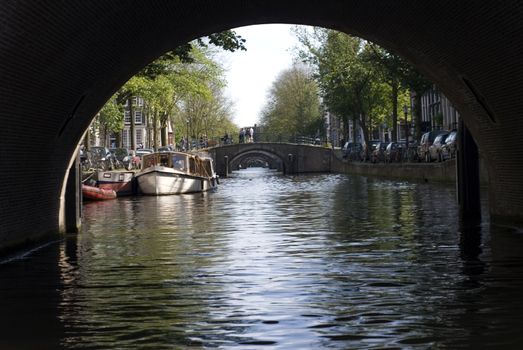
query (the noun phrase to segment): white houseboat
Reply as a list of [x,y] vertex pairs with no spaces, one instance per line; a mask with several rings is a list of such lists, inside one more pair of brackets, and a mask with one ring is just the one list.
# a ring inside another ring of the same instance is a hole
[[140,193],[148,195],[163,195],[189,193],[207,191],[216,187],[218,183],[218,179],[214,169],[212,158],[203,157],[183,152],[178,152],[170,151],[168,152],[160,152],[144,155],[142,162],[142,170],[136,174],[136,178]]

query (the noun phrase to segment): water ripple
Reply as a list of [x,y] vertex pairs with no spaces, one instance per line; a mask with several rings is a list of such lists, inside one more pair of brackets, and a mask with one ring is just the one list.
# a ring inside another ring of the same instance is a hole
[[517,327],[523,315],[520,297],[523,286],[523,253],[515,247],[522,246],[521,237],[507,229],[486,226],[479,229],[479,245],[467,248],[456,220],[453,188],[337,175],[313,175],[286,177],[268,171],[248,169],[223,180],[218,192],[175,196],[123,198],[116,201],[85,204],[84,209],[85,224],[80,234],[0,265],[0,302],[5,315],[14,315],[3,328],[8,336],[0,341],[0,349],[16,343],[19,348],[35,348],[22,331],[33,329],[41,348],[64,349],[198,349],[203,348],[238,349],[472,349],[488,343],[490,348],[511,349],[523,341]]

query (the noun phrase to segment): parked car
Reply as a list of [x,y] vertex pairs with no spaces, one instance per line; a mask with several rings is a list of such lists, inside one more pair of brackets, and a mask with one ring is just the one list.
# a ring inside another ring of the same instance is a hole
[[136,156],[140,157],[141,159],[143,156],[144,155],[153,153],[153,149],[149,148],[140,148],[135,151]]
[[361,143],[354,143],[352,146],[348,155],[349,160],[354,161],[361,161],[363,160],[362,155],[363,157],[363,147]]
[[362,145],[361,158],[363,161],[367,161],[371,160],[371,156],[376,147],[380,142],[379,140],[369,140],[368,144],[364,142]]
[[428,163],[430,160],[429,147],[431,146],[434,141],[435,138],[440,134],[444,133],[448,133],[447,131],[443,130],[437,130],[435,131],[431,131],[423,134],[421,138],[420,143],[418,147],[418,159],[427,161]]
[[374,149],[371,154],[371,159],[370,159],[373,163],[385,161],[385,151],[388,144],[387,142],[379,142]]
[[445,140],[445,143],[442,145],[441,150],[441,154],[442,160],[445,160],[455,158],[456,154],[457,146],[457,130],[452,130]]
[[403,144],[396,142],[390,142],[387,146],[385,150],[384,155],[385,162],[400,162],[402,161],[403,149]]
[[447,132],[440,134],[436,136],[433,143],[429,148],[429,161],[433,161],[435,160],[439,162],[443,161],[442,160],[441,153],[442,144],[443,145],[449,133]]
[[357,142],[348,142],[344,145],[343,150],[343,158],[344,158],[355,161],[354,160],[362,161],[362,150],[363,148],[361,143]]
[[158,148],[158,152],[167,152],[174,151],[173,147],[171,146],[163,146]]

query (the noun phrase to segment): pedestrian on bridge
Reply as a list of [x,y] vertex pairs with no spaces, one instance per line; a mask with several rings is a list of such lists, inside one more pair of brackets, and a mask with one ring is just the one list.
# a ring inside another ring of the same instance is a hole
[[240,129],[239,138],[239,143],[244,143],[245,141],[245,132],[244,128],[242,128]]

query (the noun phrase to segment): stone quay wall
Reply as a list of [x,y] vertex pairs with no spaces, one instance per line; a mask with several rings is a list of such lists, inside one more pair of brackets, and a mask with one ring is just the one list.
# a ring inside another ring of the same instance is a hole
[[[452,184],[456,184],[456,163],[455,159],[449,160],[444,162],[426,163],[381,163],[359,162],[352,162],[341,159],[337,154],[333,154],[331,162],[331,172],[361,175],[366,176],[373,176],[423,182],[438,182]],[[482,185],[488,185],[488,175],[483,161],[480,159],[480,180]]]

